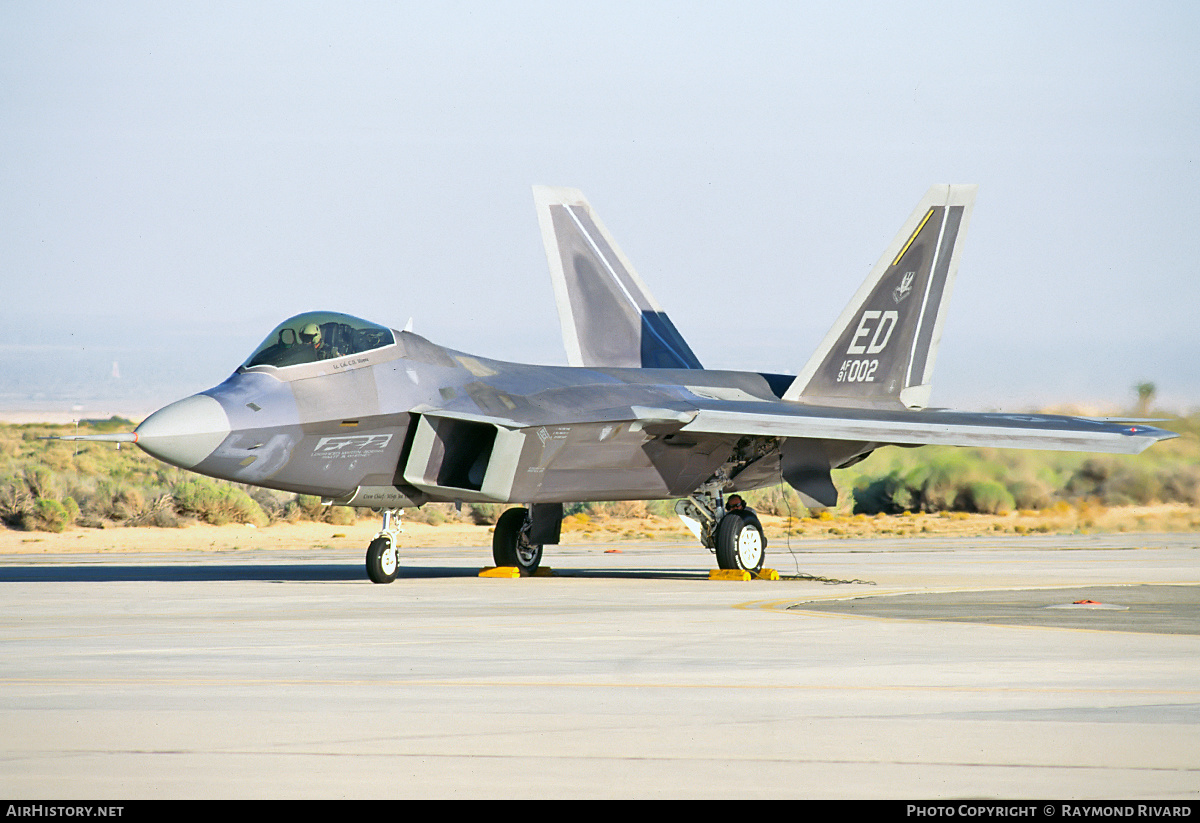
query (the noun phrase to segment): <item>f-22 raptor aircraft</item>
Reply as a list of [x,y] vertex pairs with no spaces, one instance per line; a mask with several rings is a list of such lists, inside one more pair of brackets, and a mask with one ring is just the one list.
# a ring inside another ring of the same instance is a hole
[[975,185],[935,185],[927,192],[799,375],[706,370],[578,190],[535,186],[536,209],[548,257],[569,367],[552,367],[501,362],[441,347],[413,333],[330,312],[303,313],[280,324],[224,383],[158,410],[131,433],[79,437],[130,442],[168,463],[212,477],[320,497],[335,504],[383,509],[383,526],[366,551],[367,574],[377,584],[396,578],[399,510],[433,500],[527,504],[504,512],[494,529],[493,561],[532,574],[542,561],[544,545],[558,544],[565,502],[681,498],[675,509],[724,569],[758,572],[764,563],[765,539],[753,513],[723,508],[723,495],[786,481],[812,506],[833,506],[838,498],[830,470],[853,465],[883,446],[951,445],[1136,453],[1175,434],[1140,424],[1048,415],[968,413],[926,408],[942,326],[975,196]]

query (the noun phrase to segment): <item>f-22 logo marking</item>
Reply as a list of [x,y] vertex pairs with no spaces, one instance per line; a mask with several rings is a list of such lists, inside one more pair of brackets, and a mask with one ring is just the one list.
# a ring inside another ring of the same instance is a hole
[[847,353],[855,355],[868,354],[876,354],[882,351],[888,343],[898,321],[898,311],[889,311],[868,310],[864,312],[848,346]]
[[387,446],[392,438],[392,434],[381,434],[367,435],[359,435],[324,437],[319,440],[313,452],[316,457],[344,457],[361,456],[365,454],[383,451]]

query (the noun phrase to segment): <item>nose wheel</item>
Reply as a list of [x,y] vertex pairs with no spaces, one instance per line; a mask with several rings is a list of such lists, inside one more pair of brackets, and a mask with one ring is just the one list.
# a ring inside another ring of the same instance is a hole
[[396,578],[398,563],[396,548],[389,537],[378,537],[371,542],[367,551],[366,562],[368,576],[373,583],[390,583]]
[[366,553],[366,568],[369,579],[374,583],[383,584],[392,582],[396,577],[398,566],[397,537],[400,530],[400,514],[398,510],[386,510],[383,515],[383,522],[381,530],[371,542]]

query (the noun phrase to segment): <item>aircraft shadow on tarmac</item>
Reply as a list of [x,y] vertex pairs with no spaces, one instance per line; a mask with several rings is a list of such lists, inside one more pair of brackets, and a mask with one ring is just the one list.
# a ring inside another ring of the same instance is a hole
[[366,580],[360,565],[338,564],[262,564],[240,563],[234,564],[186,566],[173,564],[153,565],[94,565],[10,566],[0,568],[0,582],[143,582],[258,581],[305,582]]
[[[181,565],[171,564],[149,565],[38,565],[0,567],[0,583],[57,582],[193,582],[216,581],[327,582],[368,581],[361,564],[272,564],[239,563],[215,565]],[[681,580],[707,578],[707,571],[698,569],[636,569],[606,570],[572,569],[554,573],[554,576],[599,579]],[[477,567],[400,567],[396,579],[475,578],[480,573]]]

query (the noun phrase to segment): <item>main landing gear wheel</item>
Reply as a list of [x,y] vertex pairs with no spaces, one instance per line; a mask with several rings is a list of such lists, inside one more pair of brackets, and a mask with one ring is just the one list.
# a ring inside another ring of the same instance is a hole
[[516,567],[524,574],[533,574],[540,564],[543,553],[543,545],[529,543],[528,536],[531,523],[528,510],[524,508],[513,508],[504,512],[498,520],[493,533],[493,559],[498,567]]
[[734,570],[743,570],[755,575],[761,570],[765,557],[765,543],[760,526],[755,521],[735,511],[727,513],[721,520],[718,526],[716,553],[718,565],[721,569]]
[[396,577],[398,564],[397,552],[393,542],[388,536],[376,537],[370,544],[366,556],[366,564],[368,576],[373,583],[387,584],[393,581]]

